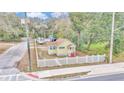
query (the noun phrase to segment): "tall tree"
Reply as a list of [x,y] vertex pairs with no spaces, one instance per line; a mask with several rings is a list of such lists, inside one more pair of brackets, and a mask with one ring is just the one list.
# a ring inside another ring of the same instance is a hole
[[[110,32],[111,26],[111,13],[82,13],[78,12],[80,13],[70,13],[70,18],[73,24],[73,28],[75,32],[76,30],[77,34],[78,43],[77,44],[79,48],[82,43],[88,45],[85,47],[89,50],[92,43],[97,41],[101,41],[99,40],[103,41],[108,40],[109,35],[108,37],[107,35],[108,33],[106,32]],[[103,37],[105,36],[105,38],[102,38],[100,40],[101,35]],[[79,40],[82,39],[84,40]]]

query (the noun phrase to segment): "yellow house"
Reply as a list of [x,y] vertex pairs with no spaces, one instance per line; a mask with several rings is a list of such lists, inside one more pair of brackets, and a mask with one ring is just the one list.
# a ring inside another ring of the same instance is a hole
[[70,56],[71,57],[76,56],[76,48],[75,44],[70,41],[66,39],[58,39],[54,42],[50,42],[49,46],[48,47],[48,54],[51,55],[64,56]]

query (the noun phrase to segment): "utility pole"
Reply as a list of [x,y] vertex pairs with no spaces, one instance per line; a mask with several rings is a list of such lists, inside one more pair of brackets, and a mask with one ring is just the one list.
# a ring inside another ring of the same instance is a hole
[[111,65],[112,61],[113,50],[113,46],[114,36],[114,31],[115,27],[114,29],[115,23],[115,12],[113,12],[112,17],[112,29],[111,34],[110,47],[110,55],[109,62]]
[[28,62],[29,66],[29,71],[32,71],[32,64],[31,59],[30,46],[29,34],[29,30],[27,22],[27,13],[25,11],[25,27],[26,31],[27,41],[28,55],[29,63]]

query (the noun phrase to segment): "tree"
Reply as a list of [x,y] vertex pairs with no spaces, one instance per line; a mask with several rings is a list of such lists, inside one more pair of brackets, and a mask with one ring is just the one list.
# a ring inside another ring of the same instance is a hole
[[[103,42],[107,40],[108,40],[110,33],[109,34],[107,33],[111,31],[111,13],[82,13],[78,12],[80,13],[70,13],[70,18],[73,24],[72,29],[73,27],[73,30],[77,32],[77,37],[78,41],[77,46],[80,47],[82,43],[83,44],[87,45],[85,46],[87,50],[88,49],[89,50],[92,43],[98,42],[101,41],[99,42]],[[84,39],[82,40],[79,39]]]

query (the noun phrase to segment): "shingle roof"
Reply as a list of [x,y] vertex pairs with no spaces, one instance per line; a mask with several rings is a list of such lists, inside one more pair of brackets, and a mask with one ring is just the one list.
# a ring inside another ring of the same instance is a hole
[[66,41],[71,43],[72,42],[66,39],[58,38],[60,39],[58,39],[54,42],[49,42],[48,41],[49,45],[54,45],[58,46],[65,42],[66,42]]

